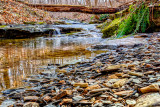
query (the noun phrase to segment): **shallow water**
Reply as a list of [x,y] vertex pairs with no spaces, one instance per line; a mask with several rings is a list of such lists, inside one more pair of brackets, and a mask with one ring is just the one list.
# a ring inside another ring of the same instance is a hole
[[[54,35],[51,37],[40,37],[33,39],[16,39],[12,40],[6,39],[0,40],[0,90],[3,90],[11,88],[15,88],[24,86],[24,84],[22,81],[27,76],[36,74],[40,72],[39,69],[42,66],[46,66],[46,68],[48,64],[58,64],[62,65],[65,64],[69,64],[78,62],[95,57],[98,54],[103,53],[100,51],[90,51],[86,50],[86,48],[93,44],[101,41],[101,35],[96,28],[95,25],[86,25],[78,23],[74,23],[76,24],[68,25],[59,25],[57,26],[64,27],[78,27],[85,29],[83,32],[74,34],[71,36],[64,35],[60,35],[56,36]],[[91,36],[79,36],[80,34],[89,35]]]

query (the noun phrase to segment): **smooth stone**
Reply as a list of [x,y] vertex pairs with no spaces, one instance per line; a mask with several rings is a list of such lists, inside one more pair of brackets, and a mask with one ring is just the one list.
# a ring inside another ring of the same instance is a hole
[[14,100],[5,100],[5,102],[4,100],[0,106],[1,107],[8,107],[15,104],[17,102]]
[[28,102],[24,104],[23,107],[40,107],[38,103],[34,102]]
[[149,94],[145,94],[141,96],[137,99],[137,105],[136,103],[135,107],[153,107],[153,104],[159,103],[160,101],[160,94],[158,93],[147,93]]
[[52,104],[52,103],[50,104],[49,104],[43,107],[56,107],[58,106]]
[[102,101],[103,104],[112,104],[112,102],[110,101]]
[[72,100],[79,101],[83,99],[83,97],[81,96],[76,96],[72,98],[74,99]]
[[130,100],[126,100],[126,103],[131,106],[134,106],[136,103],[136,101],[132,99]]
[[35,96],[26,96],[25,98],[24,96],[24,101],[34,101],[32,102],[37,101],[39,100],[39,97]]
[[131,81],[138,84],[142,82],[138,79],[134,79]]

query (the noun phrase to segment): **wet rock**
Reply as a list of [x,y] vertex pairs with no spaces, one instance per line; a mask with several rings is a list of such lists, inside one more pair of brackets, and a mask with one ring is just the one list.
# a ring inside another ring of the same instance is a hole
[[76,96],[72,98],[74,99],[72,100],[76,101],[80,101],[84,98],[81,96]]
[[111,104],[113,103],[110,101],[102,101],[103,104],[108,104],[106,105]]
[[63,99],[62,102],[62,104],[72,103],[72,99],[70,99],[66,98],[68,99]]
[[137,99],[137,105],[136,103],[135,107],[155,107],[152,105],[156,105],[155,104],[160,102],[160,98],[159,100],[160,96],[160,94],[158,93],[147,93],[149,94],[145,94],[141,96]]
[[23,107],[40,107],[38,103],[34,102],[28,102],[24,104]]
[[143,73],[138,72],[134,72],[130,71],[128,73],[129,75],[138,76],[142,77],[143,75]]
[[92,85],[87,87],[86,89],[89,90],[97,89],[101,88],[97,83],[96,85]]
[[13,105],[17,102],[14,100],[6,100],[4,101],[3,101],[0,107],[8,107]]
[[51,101],[51,97],[50,96],[46,96],[42,99],[47,102]]
[[39,100],[39,97],[35,96],[26,96],[25,98],[24,96],[24,101],[30,101],[35,102]]
[[140,88],[140,92],[144,93],[153,92],[158,92],[159,90],[159,85],[155,84],[152,84],[146,87]]
[[101,88],[99,89],[95,89],[90,91],[91,94],[100,92],[109,90],[109,88]]
[[112,65],[107,67],[106,67],[100,72],[105,73],[111,72],[118,71],[119,71],[121,67],[121,65]]
[[88,87],[88,83],[74,83],[73,85],[74,87],[81,86],[79,87],[84,88]]
[[132,106],[136,105],[136,101],[132,99],[128,100],[126,100],[127,105],[134,107]]
[[113,87],[116,88],[123,87],[121,86],[125,85],[125,83],[129,80],[125,79],[122,79],[118,81],[113,84]]
[[116,48],[124,46],[124,47],[128,47],[141,46],[147,43],[147,41],[145,39],[141,38],[125,38],[121,39],[111,40],[106,40],[101,43],[101,44],[94,46],[91,47],[94,49],[116,49]]
[[127,96],[132,94],[134,92],[132,90],[128,90],[126,91],[122,91],[114,93],[115,95],[122,96]]
[[64,90],[64,91],[60,93],[53,98],[54,99],[58,100],[65,96],[70,95],[73,93],[69,90]]

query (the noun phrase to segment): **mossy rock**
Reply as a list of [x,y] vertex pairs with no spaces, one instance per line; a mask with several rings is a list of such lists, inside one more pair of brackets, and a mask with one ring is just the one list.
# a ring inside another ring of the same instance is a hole
[[46,24],[46,22],[37,22],[37,24],[41,25]]
[[104,28],[104,27],[109,25],[112,21],[111,19],[107,19],[105,22],[97,26],[97,28],[105,29]]
[[23,22],[24,24],[31,25],[35,25],[37,23],[33,21],[29,22]]
[[124,18],[118,18],[116,19],[115,19],[108,25],[103,28],[105,29],[102,29],[103,37],[104,38],[110,37],[115,34],[117,29],[118,29],[119,25],[123,19]]

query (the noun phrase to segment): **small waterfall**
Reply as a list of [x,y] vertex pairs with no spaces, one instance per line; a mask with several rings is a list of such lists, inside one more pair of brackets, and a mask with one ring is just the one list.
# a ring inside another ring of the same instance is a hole
[[53,33],[53,35],[61,36],[61,33],[59,28],[54,28],[55,30]]

